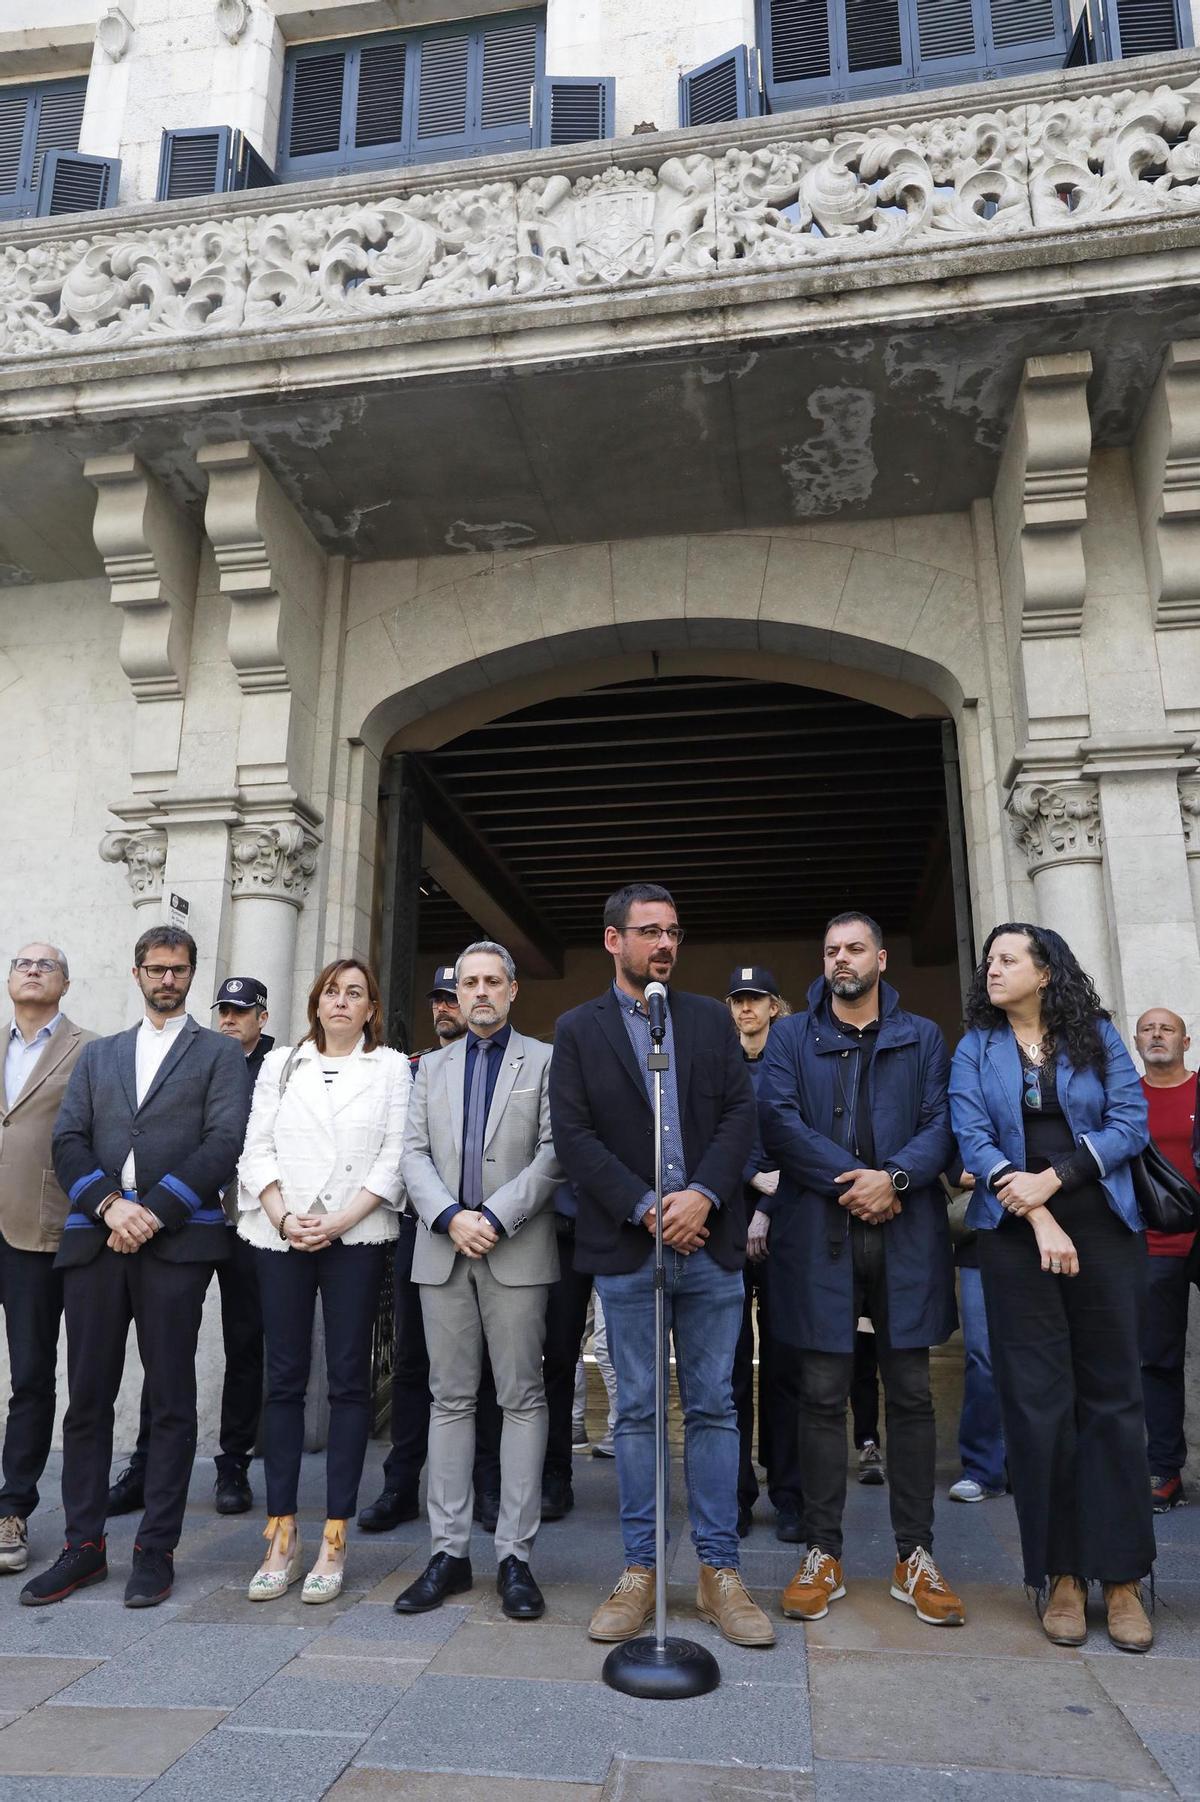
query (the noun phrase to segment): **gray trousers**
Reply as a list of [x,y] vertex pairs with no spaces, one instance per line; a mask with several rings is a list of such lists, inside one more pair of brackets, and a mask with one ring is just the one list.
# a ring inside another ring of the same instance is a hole
[[540,1520],[542,1469],[549,1425],[542,1370],[548,1284],[512,1286],[497,1282],[486,1261],[459,1256],[446,1283],[419,1285],[429,1359],[432,1402],[429,1426],[427,1501],[433,1554],[468,1555],[472,1518],[476,1404],[485,1340],[493,1369],[497,1401],[503,1414],[500,1448],[500,1504],[495,1544],[498,1562],[511,1555],[527,1563]]

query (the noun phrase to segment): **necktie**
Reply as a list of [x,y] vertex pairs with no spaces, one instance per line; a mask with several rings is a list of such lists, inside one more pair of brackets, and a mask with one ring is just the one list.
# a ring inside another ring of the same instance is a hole
[[483,1145],[486,1120],[486,1088],[487,1058],[493,1047],[491,1040],[480,1040],[475,1050],[464,1143],[462,1197],[464,1207],[477,1210],[483,1207],[482,1168]]

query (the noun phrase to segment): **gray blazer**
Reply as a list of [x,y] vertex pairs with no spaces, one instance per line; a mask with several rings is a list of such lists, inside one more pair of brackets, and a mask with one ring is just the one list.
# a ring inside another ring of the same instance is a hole
[[[487,1262],[500,1283],[516,1286],[553,1283],[560,1274],[552,1198],[563,1177],[551,1138],[548,1087],[551,1046],[512,1031],[484,1127],[483,1200],[505,1230]],[[437,1285],[448,1280],[458,1254],[450,1235],[430,1230],[439,1216],[459,1199],[467,1042],[464,1037],[443,1050],[424,1055],[418,1066],[406,1120],[402,1172],[408,1198],[425,1230],[418,1232],[413,1261],[413,1281]]]

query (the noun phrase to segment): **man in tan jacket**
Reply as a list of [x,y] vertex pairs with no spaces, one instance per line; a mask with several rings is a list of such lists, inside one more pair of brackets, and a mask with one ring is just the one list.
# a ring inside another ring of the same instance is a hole
[[50,1137],[68,1080],[84,1044],[95,1035],[78,1027],[60,1011],[70,981],[66,956],[54,945],[35,941],[22,947],[11,961],[7,985],[14,1016],[3,1038],[3,1061],[0,1070],[0,1274],[10,1361],[11,1389],[2,1455],[3,1482],[0,1488],[0,1572],[17,1572],[28,1564],[27,1521],[39,1501],[38,1484],[50,1449],[55,1412],[57,1350],[63,1303],[62,1273],[53,1267],[69,1205],[54,1175]]

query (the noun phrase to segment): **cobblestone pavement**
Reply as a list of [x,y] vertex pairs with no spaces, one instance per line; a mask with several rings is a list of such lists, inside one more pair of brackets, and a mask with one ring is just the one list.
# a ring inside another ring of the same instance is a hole
[[[326,1795],[340,1802],[711,1802],[907,1802],[1094,1802],[1200,1795],[1200,1504],[1159,1520],[1157,1649],[1143,1660],[1114,1651],[1094,1601],[1091,1638],[1083,1651],[1056,1650],[1045,1641],[1021,1589],[1014,1515],[1008,1501],[956,1507],[944,1495],[953,1476],[954,1357],[939,1359],[944,1467],[940,1474],[936,1555],[967,1601],[968,1625],[956,1631],[925,1627],[887,1593],[892,1556],[886,1489],[849,1488],[846,1559],[848,1596],[810,1628],[780,1620],[772,1652],[737,1651],[694,1617],[695,1554],[676,1534],[670,1573],[671,1625],[717,1651],[724,1680],[713,1696],[682,1703],[643,1704],[614,1694],[599,1678],[605,1650],[587,1641],[584,1623],[621,1568],[613,1464],[577,1457],[575,1512],[541,1531],[532,1563],[549,1601],[542,1623],[507,1623],[495,1597],[492,1546],[475,1532],[475,1589],[459,1604],[413,1620],[395,1616],[390,1602],[428,1554],[423,1522],[382,1537],[351,1534],[347,1591],[334,1606],[302,1607],[298,1595],[255,1607],[243,1595],[261,1551],[261,1514],[222,1521],[211,1512],[211,1463],[198,1463],[173,1598],[157,1610],[127,1611],[120,1602],[134,1526],[128,1518],[112,1525],[109,1581],[51,1609],[19,1608],[19,1577],[0,1579],[0,1802],[313,1802]],[[797,1563],[797,1548],[778,1544],[764,1497],[744,1549],[745,1575],[764,1605],[777,1614],[777,1594]],[[319,1459],[305,1459],[302,1531],[315,1551],[322,1506]],[[33,1569],[57,1552],[62,1514],[46,1502],[33,1521]],[[362,1499],[374,1495],[382,1448],[373,1445]]]

